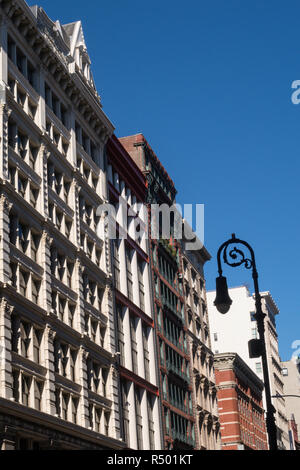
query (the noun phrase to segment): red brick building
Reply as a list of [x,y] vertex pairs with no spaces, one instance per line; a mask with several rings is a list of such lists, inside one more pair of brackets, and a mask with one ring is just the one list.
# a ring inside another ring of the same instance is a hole
[[268,448],[264,412],[262,401],[263,383],[258,377],[236,353],[223,353],[221,354],[216,354],[214,358],[215,373],[217,389],[218,404],[221,429],[222,450],[267,450]]

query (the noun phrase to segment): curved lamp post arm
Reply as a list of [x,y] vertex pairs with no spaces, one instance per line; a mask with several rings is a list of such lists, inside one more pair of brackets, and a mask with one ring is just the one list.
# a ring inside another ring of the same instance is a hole
[[[259,335],[259,340],[254,340],[258,346],[260,351],[258,354],[250,357],[257,357],[261,356],[262,360],[267,410],[266,422],[269,441],[269,446],[271,450],[277,450],[277,430],[274,415],[276,411],[272,404],[270,388],[270,384],[266,349],[265,338],[265,328],[264,321],[265,315],[262,310],[262,306],[258,283],[258,275],[256,267],[255,255],[251,246],[245,241],[236,238],[235,234],[232,234],[232,238],[223,243],[220,247],[217,254],[217,259],[219,276],[216,280],[216,297],[214,304],[220,313],[226,314],[230,308],[232,301],[229,296],[226,277],[223,276],[221,257],[223,253],[223,262],[229,266],[236,267],[243,265],[247,269],[252,269],[252,276],[254,283],[255,301],[256,309],[255,318]],[[246,256],[243,250],[238,248],[237,245],[241,245],[247,248],[250,254],[250,259]]]

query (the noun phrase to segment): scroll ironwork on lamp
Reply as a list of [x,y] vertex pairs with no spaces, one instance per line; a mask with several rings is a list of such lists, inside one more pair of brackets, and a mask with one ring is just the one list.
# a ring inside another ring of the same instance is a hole
[[[269,375],[268,368],[265,339],[265,330],[264,321],[265,315],[262,310],[261,297],[259,292],[258,277],[254,252],[251,246],[246,242],[235,237],[235,234],[232,234],[232,238],[223,243],[220,247],[217,255],[218,271],[219,275],[216,279],[216,296],[214,304],[220,313],[225,314],[229,311],[232,301],[229,295],[226,277],[223,276],[221,261],[221,256],[223,253],[223,262],[229,266],[236,267],[244,265],[246,269],[252,270],[252,276],[254,284],[256,312],[254,317],[257,322],[257,327],[259,335],[259,339],[249,340],[249,357],[261,357],[264,379],[267,412],[266,413],[266,423],[269,445],[270,450],[277,450],[277,430],[274,415],[276,411],[272,404],[270,389]],[[242,249],[238,248],[238,244],[246,247],[250,254],[250,258],[247,257]]]

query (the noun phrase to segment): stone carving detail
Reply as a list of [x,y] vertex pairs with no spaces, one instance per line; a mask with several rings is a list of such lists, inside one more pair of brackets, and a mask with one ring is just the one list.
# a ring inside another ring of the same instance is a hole
[[46,328],[46,332],[47,336],[50,341],[54,341],[55,340],[56,334],[55,330],[53,330],[52,326],[48,324],[47,324]]
[[89,352],[84,348],[85,347],[81,345],[80,348],[80,352],[82,356],[82,357],[85,361],[88,360],[89,356]]
[[14,310],[14,306],[11,305],[5,297],[2,297],[1,300],[1,310],[4,311],[5,315],[10,317]]
[[0,211],[6,213],[4,214],[9,215],[9,213],[11,209],[13,204],[11,203],[5,194],[1,194],[0,199]]
[[49,248],[53,242],[53,238],[51,237],[50,236],[47,231],[43,231],[42,236],[42,241],[47,245],[48,245]]

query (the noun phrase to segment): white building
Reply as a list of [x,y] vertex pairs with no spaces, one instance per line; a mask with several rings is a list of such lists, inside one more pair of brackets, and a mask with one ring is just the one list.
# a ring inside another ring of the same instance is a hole
[[[261,358],[249,358],[248,341],[254,338],[258,338],[257,325],[253,315],[255,312],[255,302],[254,298],[250,293],[247,287],[242,286],[229,289],[229,295],[232,300],[232,304],[229,311],[224,315],[218,312],[214,304],[216,292],[212,291],[207,292],[208,307],[212,345],[212,349],[215,354],[232,351],[236,352],[257,375],[263,382],[263,374]],[[262,301],[262,310],[266,314],[265,321],[265,335],[268,363],[271,395],[284,394],[279,353],[278,348],[278,334],[277,336],[275,317],[279,311],[269,291],[261,293]],[[289,449],[288,434],[288,424],[285,407],[285,399],[272,399],[276,412],[275,417],[278,430],[278,447]]]
[[297,424],[298,437],[300,433],[300,358],[295,356],[288,361],[281,362],[282,367],[282,371],[284,386],[284,391],[285,395],[293,395],[285,398],[286,406],[286,411],[288,420],[291,420],[293,414],[294,415],[296,426]]
[[118,376],[115,368],[116,352],[111,282],[112,278],[107,237],[99,238],[101,221],[97,215],[97,207],[108,200],[104,148],[113,131],[113,126],[104,113],[91,75],[89,59],[80,22],[63,25],[51,21],[42,9],[28,6],[23,0],[8,0],[0,2],[0,202],[0,429],[0,449],[82,449],[125,448],[120,435]]

